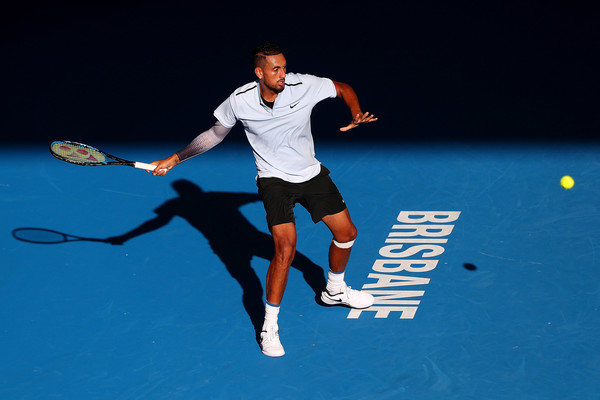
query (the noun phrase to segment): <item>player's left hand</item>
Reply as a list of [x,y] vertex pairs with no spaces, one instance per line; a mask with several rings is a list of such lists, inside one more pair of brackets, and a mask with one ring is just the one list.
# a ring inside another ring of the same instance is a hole
[[355,116],[350,124],[344,127],[340,128],[340,131],[344,132],[354,128],[360,125],[361,124],[373,122],[377,120],[378,119],[368,112],[363,113],[365,114],[358,114]]

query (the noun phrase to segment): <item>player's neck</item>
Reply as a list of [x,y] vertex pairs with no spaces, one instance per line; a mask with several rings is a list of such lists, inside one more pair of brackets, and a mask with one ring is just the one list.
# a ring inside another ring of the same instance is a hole
[[259,86],[261,95],[263,99],[269,102],[273,103],[278,95],[278,94],[263,84],[262,80],[261,79]]

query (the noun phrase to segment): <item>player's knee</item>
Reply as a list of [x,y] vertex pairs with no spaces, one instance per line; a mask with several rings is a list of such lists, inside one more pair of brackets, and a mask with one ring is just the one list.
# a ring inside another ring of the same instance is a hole
[[353,225],[343,234],[334,237],[333,242],[338,248],[347,249],[352,247],[357,237],[357,228]]
[[351,240],[356,240],[357,236],[357,229],[355,225],[352,225],[352,226],[349,233],[351,237]]
[[338,238],[337,236],[336,239],[341,242],[348,242],[356,240],[357,236],[357,229],[355,225],[351,224],[345,231],[341,236],[340,234]]

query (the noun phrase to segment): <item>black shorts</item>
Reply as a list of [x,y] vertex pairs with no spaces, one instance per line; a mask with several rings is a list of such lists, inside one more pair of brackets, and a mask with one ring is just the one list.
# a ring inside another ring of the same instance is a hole
[[341,212],[347,208],[337,188],[329,176],[330,171],[323,165],[318,175],[306,182],[300,183],[291,183],[278,178],[257,178],[258,191],[262,198],[269,229],[273,226],[285,223],[295,222],[294,211],[295,204],[299,203],[309,212],[314,223],[319,222],[323,217]]

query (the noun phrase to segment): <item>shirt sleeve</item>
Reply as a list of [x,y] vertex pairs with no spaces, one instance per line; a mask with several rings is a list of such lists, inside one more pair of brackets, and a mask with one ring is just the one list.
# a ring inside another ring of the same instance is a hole
[[334,84],[332,80],[328,78],[319,77],[311,75],[302,75],[301,77],[302,81],[306,82],[310,86],[311,96],[316,103],[328,98],[332,98],[337,96],[337,91]]
[[205,152],[211,149],[220,143],[227,135],[231,129],[223,126],[217,121],[214,126],[200,134],[185,147],[177,152],[180,162],[182,162]]
[[221,124],[224,128],[232,128],[236,124],[237,120],[234,109],[234,100],[233,98],[234,94],[233,94],[225,100],[214,112],[213,114]]
[[332,80],[328,78],[321,78],[322,80],[321,91],[324,95],[323,99],[328,98],[332,98],[337,97],[337,91],[335,86]]

